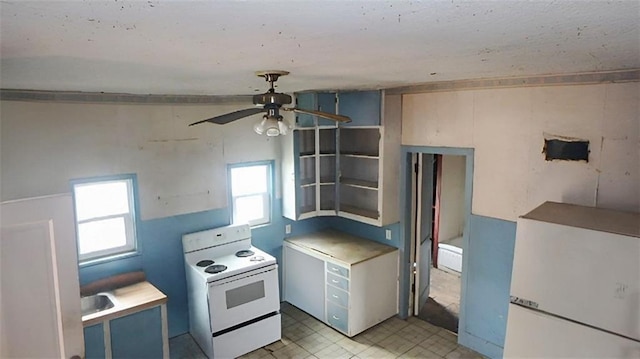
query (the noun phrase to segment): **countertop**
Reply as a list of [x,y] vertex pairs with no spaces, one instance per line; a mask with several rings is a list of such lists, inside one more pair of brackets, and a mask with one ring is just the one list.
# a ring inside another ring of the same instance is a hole
[[103,311],[86,315],[82,317],[83,326],[87,327],[101,322],[113,319],[151,308],[158,305],[165,304],[167,300],[167,296],[157,289],[151,283],[144,281],[116,289],[103,292],[111,295],[114,300],[114,307]]
[[290,243],[334,258],[349,265],[353,265],[379,256],[397,250],[397,248],[338,231],[332,230],[326,230],[288,238],[284,240]]

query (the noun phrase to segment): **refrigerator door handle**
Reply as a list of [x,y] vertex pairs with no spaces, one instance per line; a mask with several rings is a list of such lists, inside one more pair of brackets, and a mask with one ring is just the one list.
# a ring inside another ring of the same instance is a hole
[[512,304],[516,304],[525,307],[534,309],[538,309],[539,308],[539,304],[537,302],[523,298],[518,297],[514,295],[510,296],[510,301]]

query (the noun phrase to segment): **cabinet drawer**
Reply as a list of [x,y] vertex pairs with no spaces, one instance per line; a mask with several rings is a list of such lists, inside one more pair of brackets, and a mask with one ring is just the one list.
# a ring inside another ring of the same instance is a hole
[[348,334],[348,310],[333,303],[327,301],[327,320],[331,326]]
[[348,278],[349,276],[349,271],[347,268],[328,262],[326,262],[327,271],[330,273],[337,274],[344,277]]
[[327,273],[327,284],[340,288],[347,291],[349,290],[349,280],[343,277],[338,276],[331,273]]
[[346,292],[327,284],[326,288],[326,292],[327,300],[334,303],[344,307],[348,308],[349,304],[349,294]]

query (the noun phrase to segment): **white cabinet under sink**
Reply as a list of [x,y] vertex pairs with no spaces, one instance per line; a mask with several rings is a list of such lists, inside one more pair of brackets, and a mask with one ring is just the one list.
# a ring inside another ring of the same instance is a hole
[[285,240],[283,247],[283,282],[284,300],[322,321],[348,336],[354,336],[398,313],[398,252],[396,248],[340,232],[330,230],[290,238]]
[[[332,125],[319,117],[315,118],[305,114],[298,117],[292,136],[282,138],[283,154],[282,168],[283,174],[283,215],[289,219],[298,220],[318,216],[339,216],[378,226],[394,223],[399,220],[398,188],[400,156],[400,123],[401,95],[387,95],[380,91],[363,91],[359,92],[308,94],[299,95],[299,106],[314,110],[349,115],[353,122],[346,124]],[[331,109],[331,99],[332,95],[336,104]]]

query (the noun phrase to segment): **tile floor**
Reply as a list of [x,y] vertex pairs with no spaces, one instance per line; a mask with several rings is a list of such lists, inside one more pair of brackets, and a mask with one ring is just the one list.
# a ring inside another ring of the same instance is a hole
[[[244,359],[291,358],[365,359],[372,358],[483,358],[479,354],[457,344],[457,336],[449,331],[437,327],[415,317],[404,320],[393,317],[367,330],[352,338],[348,338],[288,303],[283,302],[281,310],[282,316],[282,340],[271,344],[240,357]],[[171,359],[202,359],[206,358],[189,334],[170,339]]]

